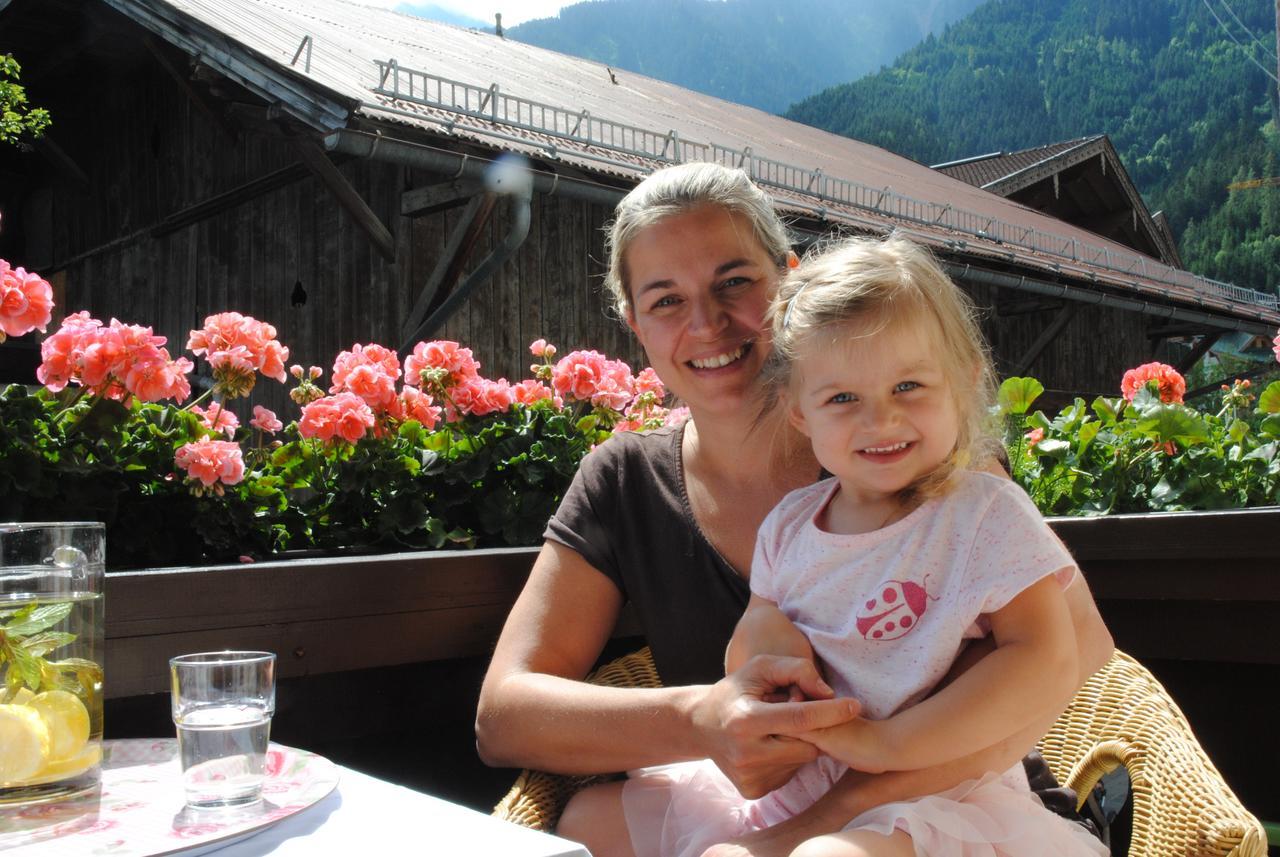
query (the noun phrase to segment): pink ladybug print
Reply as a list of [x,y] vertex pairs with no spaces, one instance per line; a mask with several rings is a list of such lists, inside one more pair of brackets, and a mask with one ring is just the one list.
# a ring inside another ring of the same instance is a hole
[[916,626],[926,610],[928,601],[936,599],[928,594],[923,585],[908,581],[889,581],[880,592],[878,598],[872,598],[865,602],[863,611],[856,617],[856,627],[865,639],[873,641],[886,641],[900,638],[910,632]]

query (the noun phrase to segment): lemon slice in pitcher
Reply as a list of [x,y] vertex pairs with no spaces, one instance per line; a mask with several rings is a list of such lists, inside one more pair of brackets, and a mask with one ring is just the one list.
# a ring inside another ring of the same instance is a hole
[[37,775],[24,781],[24,785],[32,786],[67,779],[81,774],[100,762],[102,758],[102,749],[99,743],[87,744],[81,752],[74,757],[57,761],[51,761],[39,771]]
[[27,705],[39,714],[47,727],[49,738],[48,759],[54,761],[69,759],[82,751],[89,738],[90,720],[87,709],[77,696],[65,690],[54,690],[36,694]]
[[44,720],[36,710],[26,705],[0,704],[0,784],[22,782],[39,772],[48,763],[50,743],[49,731]]

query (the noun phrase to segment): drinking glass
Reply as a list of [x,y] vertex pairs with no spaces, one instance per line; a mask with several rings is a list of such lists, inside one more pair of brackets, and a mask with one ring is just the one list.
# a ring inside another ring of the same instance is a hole
[[261,800],[271,717],[275,707],[275,677],[276,655],[268,652],[225,651],[183,655],[170,659],[172,715],[176,726],[186,803],[198,809],[243,806]]
[[100,779],[103,721],[103,591],[105,544],[103,524],[90,522],[44,523],[0,523],[0,806],[68,798],[96,787]]

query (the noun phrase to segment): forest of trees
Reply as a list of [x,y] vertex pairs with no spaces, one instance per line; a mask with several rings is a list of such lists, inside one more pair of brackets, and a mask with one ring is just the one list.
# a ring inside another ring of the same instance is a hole
[[1274,120],[1275,85],[1258,65],[1274,71],[1275,6],[1270,0],[1232,0],[1229,9],[1219,0],[992,0],[936,37],[931,37],[879,72],[810,97],[787,111],[790,118],[870,142],[929,164],[995,151],[1011,151],[1099,133],[1108,133],[1152,211],[1166,212],[1188,267],[1202,275],[1272,292],[1280,285],[1280,188],[1227,191],[1226,185],[1245,178],[1280,175],[1280,148]]
[[588,59],[773,112],[780,112],[799,99],[837,83],[853,80],[886,64],[928,35],[971,12],[982,0],[808,0],[731,0],[722,3],[703,0],[613,0],[581,3],[563,8],[558,17],[530,21],[506,30],[506,37]]

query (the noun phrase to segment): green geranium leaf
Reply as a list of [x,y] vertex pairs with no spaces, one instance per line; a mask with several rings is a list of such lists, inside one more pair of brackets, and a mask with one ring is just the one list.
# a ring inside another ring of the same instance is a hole
[[1240,419],[1233,419],[1230,424],[1227,431],[1227,435],[1230,440],[1236,443],[1241,443],[1248,435],[1250,431],[1248,423]]
[[1059,461],[1064,460],[1070,448],[1070,444],[1066,441],[1054,439],[1046,439],[1039,442],[1034,448],[1036,454],[1054,459]]
[[1267,436],[1280,438],[1280,415],[1272,415],[1264,419],[1259,426],[1259,430]]
[[1160,443],[1175,441],[1184,446],[1189,446],[1206,440],[1209,435],[1208,427],[1204,420],[1193,412],[1180,406],[1148,403],[1138,405],[1139,394],[1133,403],[1142,410],[1136,428]]
[[1260,446],[1243,456],[1243,460],[1259,460],[1268,463],[1270,463],[1276,460],[1277,452],[1280,447],[1276,442],[1271,442],[1264,445]]
[[1123,399],[1111,399],[1099,396],[1095,398],[1091,406],[1095,413],[1102,422],[1107,425],[1114,424],[1119,418],[1123,402]]
[[1026,377],[1012,377],[1007,379],[1001,384],[998,394],[998,405],[1001,413],[1016,415],[1026,414],[1032,403],[1044,392],[1044,387],[1037,379]]
[[1267,414],[1280,414],[1280,380],[1271,382],[1264,391],[1260,394],[1258,402],[1257,412]]

